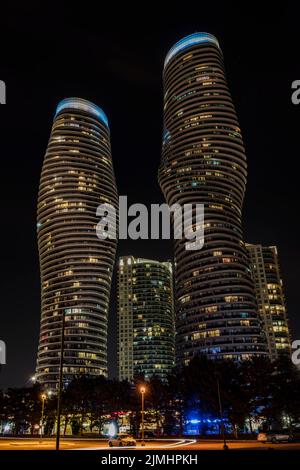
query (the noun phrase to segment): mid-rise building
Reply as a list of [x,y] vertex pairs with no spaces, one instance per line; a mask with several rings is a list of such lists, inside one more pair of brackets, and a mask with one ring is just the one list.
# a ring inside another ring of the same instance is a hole
[[175,353],[174,336],[174,326],[172,264],[168,262],[162,262],[128,256],[119,258],[118,275],[118,359],[119,379],[132,381],[135,376],[142,376],[146,379],[156,376],[165,381],[168,374],[174,366]]
[[246,244],[250,256],[252,273],[255,285],[255,289],[259,312],[262,320],[267,341],[269,353],[271,360],[277,359],[282,354],[291,355],[291,345],[288,322],[284,291],[279,262],[277,246],[263,246],[260,244]]

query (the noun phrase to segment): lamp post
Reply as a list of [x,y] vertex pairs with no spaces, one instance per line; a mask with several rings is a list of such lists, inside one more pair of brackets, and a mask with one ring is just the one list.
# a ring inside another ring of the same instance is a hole
[[222,429],[223,439],[223,450],[228,450],[228,447],[226,442],[225,429],[223,418],[223,412],[221,398],[219,380],[218,376],[217,379],[217,387],[218,393],[219,409],[221,420]]
[[61,403],[63,384],[63,372],[64,354],[65,320],[65,313],[64,311],[62,312],[61,331],[60,355],[59,376],[59,383],[57,399],[57,419],[56,442],[56,450],[59,450],[60,444],[60,433],[61,411]]
[[44,392],[41,396],[42,404],[41,416],[40,427],[40,440],[42,440],[43,434],[43,428],[44,414],[45,402],[46,398],[46,394]]
[[141,407],[142,419],[142,437],[141,446],[145,446],[144,437],[144,397],[146,390],[145,386],[141,386],[140,388],[141,398],[141,403],[142,409]]
[[42,403],[41,417],[40,428],[40,440],[42,440],[43,434],[43,424],[44,418],[45,404],[45,400],[48,398],[46,397],[50,398],[52,394],[52,391],[50,390],[46,393],[42,393],[41,397]]

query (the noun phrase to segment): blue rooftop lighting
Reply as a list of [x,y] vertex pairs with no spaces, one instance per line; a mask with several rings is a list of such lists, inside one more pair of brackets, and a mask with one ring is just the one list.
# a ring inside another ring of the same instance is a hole
[[108,120],[107,116],[102,109],[93,103],[87,100],[80,98],[75,97],[73,98],[66,98],[59,102],[56,109],[55,118],[58,113],[65,109],[76,109],[84,111],[91,114],[95,116],[109,128]]
[[168,63],[177,53],[181,51],[197,44],[204,43],[212,43],[216,45],[216,46],[220,48],[219,43],[216,37],[209,33],[203,32],[198,32],[187,36],[180,40],[171,48],[167,54],[165,59],[164,66],[165,68]]

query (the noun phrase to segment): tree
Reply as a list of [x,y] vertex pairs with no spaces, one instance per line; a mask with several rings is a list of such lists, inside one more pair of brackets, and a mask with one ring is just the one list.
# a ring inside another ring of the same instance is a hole
[[38,384],[36,384],[32,387],[28,388],[10,388],[5,392],[3,400],[3,415],[5,418],[13,423],[13,434],[15,435],[24,434],[29,429],[32,435],[34,431],[34,426],[40,422],[41,416],[41,407],[40,388]]

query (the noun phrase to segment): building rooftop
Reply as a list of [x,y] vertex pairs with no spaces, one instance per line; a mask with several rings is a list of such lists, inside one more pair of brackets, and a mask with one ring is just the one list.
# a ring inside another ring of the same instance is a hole
[[73,97],[64,99],[58,103],[56,110],[55,116],[63,110],[66,109],[76,109],[84,111],[95,116],[109,128],[108,119],[106,115],[102,109],[93,103],[87,100],[81,98]]
[[168,63],[175,55],[183,50],[200,43],[212,43],[216,45],[216,46],[220,48],[219,43],[215,36],[209,33],[203,32],[197,32],[183,38],[173,45],[167,54],[165,59],[164,66],[165,68]]

